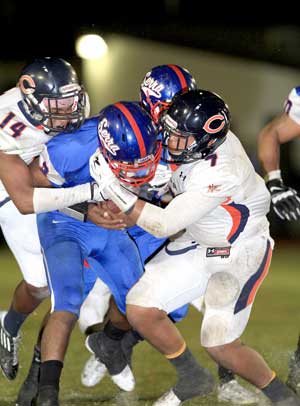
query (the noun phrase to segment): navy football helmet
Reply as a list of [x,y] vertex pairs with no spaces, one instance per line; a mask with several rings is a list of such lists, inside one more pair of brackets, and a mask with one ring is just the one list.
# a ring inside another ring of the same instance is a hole
[[162,125],[163,133],[163,145],[164,151],[162,159],[167,162],[182,164],[192,162],[196,160],[204,158],[208,155],[213,153],[219,145],[223,142],[230,127],[230,113],[228,107],[220,96],[214,93],[206,90],[199,89],[186,92],[176,96],[163,119]]
[[157,140],[157,129],[150,117],[138,103],[134,102],[119,102],[109,105],[101,110],[99,116],[98,133],[102,152],[108,162],[110,167],[122,183],[128,186],[136,187],[148,182],[154,177],[157,165],[160,159],[162,148],[161,142]]
[[23,98],[26,111],[35,123],[42,126],[45,132],[70,132],[79,128],[85,119],[86,97],[85,91],[79,83],[76,72],[70,64],[61,58],[46,57],[35,60],[23,68],[18,80],[18,84]]
[[169,65],[162,65],[154,67],[146,74],[140,88],[140,101],[142,105],[151,116],[156,125],[158,124],[163,112],[167,110],[174,96],[178,93],[183,91],[196,89],[196,81],[187,70],[177,65],[167,64]]

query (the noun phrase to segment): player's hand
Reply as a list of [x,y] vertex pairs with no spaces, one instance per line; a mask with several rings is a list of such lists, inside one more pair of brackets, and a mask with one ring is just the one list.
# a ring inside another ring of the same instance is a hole
[[280,219],[289,221],[294,220],[300,220],[300,198],[297,193],[297,191],[291,188],[284,185],[282,179],[274,179],[267,182],[266,184],[271,194],[272,205],[275,212]]
[[120,230],[126,228],[126,224],[121,217],[121,215],[113,212],[107,202],[99,202],[96,204],[89,204],[87,216],[88,220],[99,226],[109,229]]

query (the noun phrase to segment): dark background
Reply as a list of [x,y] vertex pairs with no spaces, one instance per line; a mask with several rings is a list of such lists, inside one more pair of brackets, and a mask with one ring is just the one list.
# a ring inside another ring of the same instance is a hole
[[1,0],[0,8],[1,60],[10,59],[19,60],[39,56],[55,55],[69,58],[75,56],[74,39],[81,33],[94,31],[100,34],[114,32],[195,47],[216,52],[266,61],[300,68],[300,25],[298,12],[288,7],[284,8],[282,4],[278,7],[265,4],[266,11],[261,11],[261,4],[247,1],[234,6],[227,1],[221,3],[212,1],[188,0],[116,1],[81,1],[76,2],[66,1],[23,1]]

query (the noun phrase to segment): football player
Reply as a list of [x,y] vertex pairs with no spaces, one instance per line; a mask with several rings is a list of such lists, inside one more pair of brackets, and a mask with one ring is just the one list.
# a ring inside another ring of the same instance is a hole
[[[282,177],[280,166],[280,145],[291,141],[300,137],[300,86],[292,89],[284,105],[284,112],[276,117],[265,126],[260,132],[258,136],[258,155],[263,168],[266,174],[265,180],[271,195],[272,208],[278,217],[284,221],[295,221],[300,219],[300,196],[296,190],[286,185]],[[289,371],[287,383],[297,394],[300,394],[300,336],[299,336],[296,350],[289,360]]]
[[[143,271],[142,264],[136,246],[125,230],[108,230],[97,226],[88,221],[84,222],[70,216],[63,210],[39,214],[37,218],[39,235],[42,246],[51,296],[52,307],[50,316],[42,336],[41,350],[42,360],[40,367],[39,392],[37,400],[37,406],[55,406],[59,405],[58,394],[59,382],[65,354],[72,329],[78,317],[81,305],[84,299],[84,272],[90,269],[82,265],[85,258],[99,278],[108,286],[120,311],[125,313],[125,298],[129,289],[139,278]],[[107,107],[101,111],[99,117],[89,118],[75,134],[63,133],[49,141],[40,157],[40,165],[42,172],[33,167],[35,180],[42,186],[70,187],[76,184],[84,184],[91,181],[89,170],[89,158],[99,146],[97,127],[101,131],[113,154],[127,146],[133,160],[132,164],[123,165],[120,169],[120,176],[135,184],[152,178],[160,158],[161,144],[156,142],[156,128],[147,113],[136,103],[121,102]],[[105,355],[101,360],[117,382],[119,373],[127,374],[129,385],[132,374],[123,353],[117,352],[118,359],[110,359]],[[119,342],[114,338],[121,333],[124,335],[129,328],[127,321],[122,321],[122,328],[116,328],[111,321],[104,327],[103,338],[111,343],[111,347],[119,346]],[[124,201],[128,190],[116,184],[119,198]],[[113,125],[119,136],[117,144],[108,130]]]
[[[175,386],[155,402],[155,406],[179,406],[183,402],[194,397],[207,394],[211,389],[212,382],[206,370],[197,364],[176,327],[165,315],[171,311],[204,295],[205,310],[201,331],[201,343],[214,360],[242,377],[260,389],[276,405],[300,405],[300,401],[286,385],[280,381],[258,353],[241,342],[240,337],[246,327],[257,291],[268,272],[272,255],[273,241],[269,234],[269,225],[266,215],[269,209],[270,197],[263,180],[255,171],[238,138],[230,130],[230,115],[228,107],[218,95],[206,90],[199,89],[186,92],[175,97],[163,120],[163,143],[166,160],[179,166],[173,173],[169,185],[174,197],[166,208],[161,208],[131,196],[126,203],[127,216],[120,216],[124,224],[135,222],[147,231],[158,237],[173,235],[184,229],[184,234],[171,242],[146,265],[146,271],[127,296],[127,316],[131,325],[170,361],[177,371],[178,380]],[[102,155],[96,154],[90,160],[90,171],[102,191],[125,213],[111,187],[117,180]],[[186,241],[186,248],[182,250],[182,240]]]
[[10,380],[15,379],[18,369],[18,352],[19,330],[26,318],[48,294],[47,283],[39,243],[35,214],[28,214],[51,210],[90,199],[93,191],[90,184],[82,185],[68,190],[58,189],[35,188],[27,165],[42,151],[45,143],[61,130],[71,132],[80,127],[87,113],[88,108],[86,94],[72,66],[65,60],[58,58],[39,58],[22,68],[17,85],[0,96],[0,225],[5,238],[21,269],[23,280],[16,288],[10,308],[8,312],[1,312],[0,323],[0,366],[5,376]]
[[[153,67],[145,76],[140,87],[140,101],[143,107],[150,113],[153,120],[158,125],[170,106],[171,102],[175,95],[188,90],[193,90],[197,88],[196,81],[187,69],[177,65],[170,64],[168,65],[161,65]],[[251,404],[257,402],[257,396],[251,391],[240,385],[231,371],[219,365],[218,370],[219,383],[218,386],[218,400],[246,404]],[[166,165],[171,168],[176,168],[176,165],[168,164],[162,161],[158,168],[156,179],[160,176],[167,182],[169,180],[166,175],[171,176],[171,172],[166,172]],[[198,299],[191,304],[199,311],[202,311],[202,301]]]

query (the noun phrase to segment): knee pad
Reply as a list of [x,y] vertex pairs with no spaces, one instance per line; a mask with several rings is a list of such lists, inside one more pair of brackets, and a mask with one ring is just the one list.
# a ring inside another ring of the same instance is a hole
[[226,317],[226,314],[222,313],[223,314],[213,315],[204,319],[202,326],[201,333],[201,345],[205,347],[211,347],[223,345],[229,342],[228,339],[228,333],[230,326],[230,321],[226,319],[229,317],[232,318],[231,314]]
[[205,294],[205,306],[213,308],[221,308],[231,304],[235,301],[239,293],[240,289],[240,285],[238,279],[233,275],[227,272],[217,272],[210,277]]
[[126,299],[126,304],[136,305],[143,307],[155,307],[161,309],[161,307],[158,302],[155,295],[155,290],[153,289],[153,285],[147,282],[146,278],[141,278],[138,283],[133,286],[128,293]]

